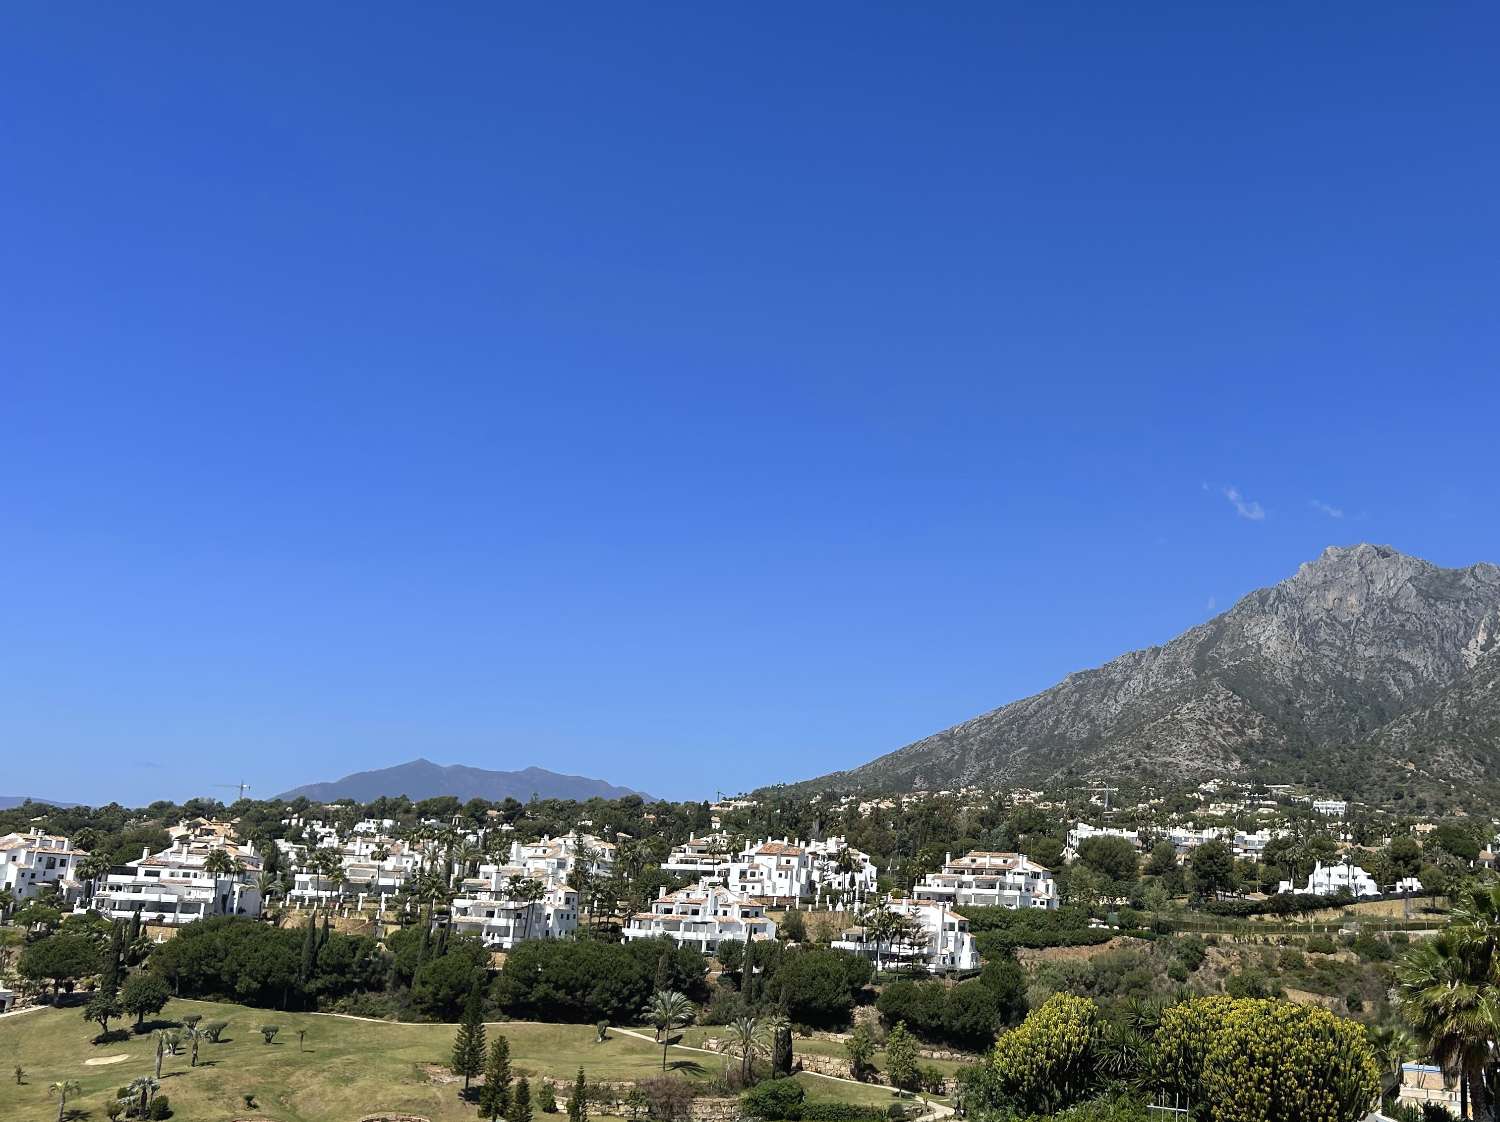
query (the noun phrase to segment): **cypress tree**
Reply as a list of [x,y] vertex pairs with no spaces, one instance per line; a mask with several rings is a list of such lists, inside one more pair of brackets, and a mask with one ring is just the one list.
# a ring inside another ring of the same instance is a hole
[[100,977],[99,992],[113,997],[117,995],[120,983],[120,968],[124,947],[124,929],[121,923],[117,922],[112,925],[109,946],[106,952]]
[[421,931],[419,937],[416,961],[413,971],[413,981],[423,965],[428,953],[430,936],[431,918],[431,908],[429,904],[422,912],[421,923]]
[[485,1083],[480,1092],[480,1116],[493,1122],[507,1115],[510,1108],[512,1075],[508,1037],[498,1033],[490,1049],[484,1073]]
[[480,988],[476,985],[471,991],[466,1002],[462,1020],[459,1025],[455,1037],[451,1067],[453,1074],[464,1076],[464,1095],[468,1094],[471,1078],[481,1073],[485,1062],[485,1028],[482,1017],[482,1001]]
[[654,992],[663,992],[672,990],[669,953],[665,948],[658,957],[653,985]]
[[571,1094],[567,1102],[567,1112],[570,1122],[587,1122],[587,1091],[584,1072],[580,1065]]
[[315,967],[318,948],[318,939],[316,923],[316,906],[308,917],[305,928],[299,977],[300,982],[305,986],[311,977]]
[[132,946],[141,934],[142,928],[141,913],[137,909],[132,915],[131,925],[129,937],[129,942]]

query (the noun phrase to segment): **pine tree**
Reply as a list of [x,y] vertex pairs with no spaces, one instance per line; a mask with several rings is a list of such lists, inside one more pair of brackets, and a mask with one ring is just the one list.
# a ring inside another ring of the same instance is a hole
[[451,1067],[453,1074],[464,1076],[464,1092],[466,1096],[473,1076],[480,1074],[485,1062],[485,1028],[482,1017],[482,1001],[480,988],[476,986],[471,990],[465,1005],[463,1018],[456,1031]]
[[493,1122],[507,1115],[510,1108],[512,1076],[508,1038],[502,1034],[498,1034],[491,1046],[484,1072],[485,1083],[480,1092],[480,1117],[489,1119]]
[[567,1111],[570,1122],[587,1122],[587,1091],[584,1072],[580,1065],[570,1096],[567,1101]]
[[530,1101],[530,1090],[528,1080],[523,1076],[516,1084],[514,1095],[512,1099],[510,1112],[507,1116],[509,1122],[532,1122],[533,1116]]

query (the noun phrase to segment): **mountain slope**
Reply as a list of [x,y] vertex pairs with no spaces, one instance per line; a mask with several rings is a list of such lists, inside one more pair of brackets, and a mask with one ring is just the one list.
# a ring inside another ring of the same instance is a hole
[[302,796],[319,803],[346,799],[367,802],[383,796],[406,796],[415,801],[449,795],[465,801],[475,798],[497,801],[509,797],[525,802],[532,797],[565,799],[616,798],[643,793],[590,778],[559,774],[532,766],[520,771],[495,771],[459,765],[443,766],[419,758],[407,764],[351,774],[335,781],[310,784],[292,789],[276,798],[291,800]]
[[[1047,783],[1096,776],[1200,776],[1253,772],[1272,765],[1316,759],[1321,749],[1371,741],[1371,751],[1405,751],[1443,736],[1454,713],[1500,704],[1500,692],[1467,694],[1461,684],[1475,672],[1500,626],[1500,569],[1488,564],[1447,570],[1383,546],[1330,548],[1281,584],[1249,594],[1228,611],[1160,646],[1128,653],[1099,668],[1070,675],[1053,687],[916,742],[853,770],[812,781],[818,788],[901,789],[979,782]],[[1392,723],[1405,716],[1411,723],[1400,731]],[[1388,740],[1377,738],[1390,725]]]

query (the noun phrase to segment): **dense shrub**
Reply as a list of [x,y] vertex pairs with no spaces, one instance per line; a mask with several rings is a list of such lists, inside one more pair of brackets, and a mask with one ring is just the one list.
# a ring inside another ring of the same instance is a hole
[[149,968],[167,982],[178,996],[214,1000],[231,1000],[257,1006],[283,1008],[316,1006],[318,998],[384,988],[387,964],[375,939],[329,932],[322,940],[312,974],[305,981],[300,977],[305,938],[304,930],[275,928],[254,920],[236,917],[213,917],[186,926],[154,952]]
[[772,1122],[800,1119],[805,1090],[794,1078],[779,1078],[765,1081],[744,1092],[740,1098],[747,1114]]
[[821,1027],[840,1026],[848,1023],[853,1006],[860,992],[870,981],[872,970],[869,960],[860,955],[844,951],[812,947],[804,947],[779,956],[766,989],[781,1002],[789,1018],[795,1023]]
[[1020,947],[1036,948],[1098,945],[1108,941],[1114,933],[1104,928],[1090,928],[1087,913],[1074,908],[1013,910],[1002,908],[971,908],[964,911],[981,955],[987,959],[1002,957]]
[[693,950],[675,947],[670,941],[644,940],[622,945],[583,940],[536,940],[523,943],[511,951],[491,993],[497,1004],[512,1017],[591,1024],[603,1020],[622,1025],[637,1021],[654,987],[657,967],[665,951],[669,983],[696,1000],[704,993],[705,959]]
[[962,1048],[983,1048],[993,1041],[1001,1020],[1001,1003],[996,989],[980,980],[973,980],[951,987],[937,981],[918,981],[902,980],[887,986],[876,1002],[884,1024],[891,1026],[904,1022],[911,1032],[926,1041],[952,1044]]
[[1001,1036],[986,1064],[978,1065],[978,1077],[970,1079],[971,1102],[993,1110],[1008,1105],[1021,1112],[1051,1114],[1086,1097],[1095,1084],[1096,1051],[1103,1025],[1097,1006],[1089,999],[1058,993],[1030,1013],[1022,1024]]

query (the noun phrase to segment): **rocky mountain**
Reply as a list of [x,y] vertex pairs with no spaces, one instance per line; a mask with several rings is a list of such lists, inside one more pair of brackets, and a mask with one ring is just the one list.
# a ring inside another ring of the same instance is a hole
[[966,721],[852,770],[811,782],[818,788],[901,790],[980,782],[1040,784],[1097,778],[1181,778],[1223,775],[1309,779],[1356,770],[1439,776],[1445,781],[1500,778],[1500,568],[1487,563],[1447,570],[1384,546],[1331,547],[1288,580],[1247,595],[1229,610],[1158,647],[1128,653],[1098,668],[1070,675],[1052,688]]
[[635,794],[650,799],[640,792],[592,778],[560,774],[532,766],[520,771],[496,771],[458,765],[444,766],[420,758],[406,764],[351,774],[334,781],[309,784],[289,790],[276,798],[290,800],[303,796],[318,803],[346,799],[367,802],[383,796],[406,796],[414,801],[450,795],[465,801],[475,798],[497,801],[508,797],[527,802],[531,797],[585,800],[596,797],[611,799]]

